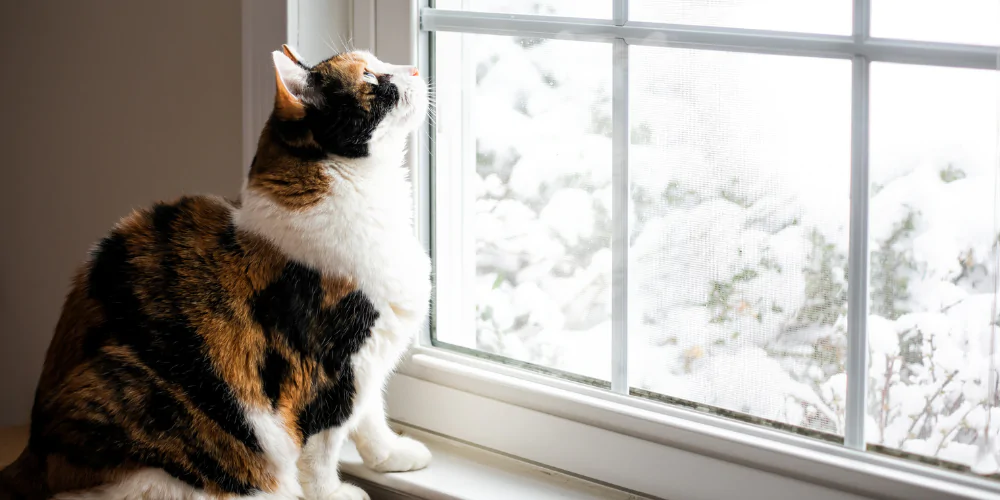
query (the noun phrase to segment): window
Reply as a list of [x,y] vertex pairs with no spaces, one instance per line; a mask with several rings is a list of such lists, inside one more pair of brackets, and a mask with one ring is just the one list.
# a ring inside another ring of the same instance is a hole
[[[440,0],[420,11],[417,51],[435,86],[436,112],[418,155],[424,179],[425,222],[434,258],[436,291],[431,332],[404,373],[406,390],[391,391],[397,415],[424,427],[646,494],[681,494],[625,473],[607,475],[527,442],[491,441],[462,421],[411,407],[419,401],[455,405],[497,427],[506,426],[424,381],[635,437],[866,494],[913,498],[933,489],[941,498],[1000,492],[1000,401],[997,394],[998,183],[1000,8],[995,0],[931,1],[639,0]],[[574,439],[568,424],[537,439]],[[810,453],[824,471],[802,465],[800,453]],[[685,441],[689,421],[707,433]],[[460,365],[450,376],[432,374],[449,363]],[[889,470],[872,483],[868,466]],[[505,418],[513,407],[495,407]]]
[[871,143],[869,223],[870,274],[868,396],[865,435],[869,443],[945,460],[995,474],[1000,403],[996,393],[996,365],[990,363],[996,318],[997,228],[997,110],[998,84],[996,71],[871,63]]

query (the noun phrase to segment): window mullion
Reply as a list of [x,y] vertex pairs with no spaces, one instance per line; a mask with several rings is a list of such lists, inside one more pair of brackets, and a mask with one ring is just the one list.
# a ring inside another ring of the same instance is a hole
[[870,37],[871,15],[871,0],[854,0],[853,15],[853,24],[852,33],[857,42],[866,40]]
[[[629,83],[629,48],[624,39],[618,38],[613,42],[612,119],[613,124],[612,135],[612,302],[612,391],[621,394],[629,394],[628,369],[628,301],[629,269],[629,236],[630,232],[629,217],[630,186],[629,173],[629,103],[628,99]],[[623,1],[617,0],[616,6]]]
[[[865,449],[865,423],[867,390],[868,346],[867,322],[869,299],[868,293],[869,253],[868,247],[869,203],[869,135],[870,61],[866,56],[858,55],[852,59],[852,147],[848,281],[848,334],[845,436],[845,446],[861,450]],[[854,39],[859,43],[866,41],[870,34],[870,0],[854,0]]]
[[615,25],[620,26],[624,26],[628,21],[628,14],[629,0],[613,0],[613,20]]

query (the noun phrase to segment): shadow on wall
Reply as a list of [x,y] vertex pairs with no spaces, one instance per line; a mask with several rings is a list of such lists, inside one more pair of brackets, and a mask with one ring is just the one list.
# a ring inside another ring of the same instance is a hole
[[3,195],[0,199],[0,235],[0,399],[0,426],[26,423],[42,361],[74,269],[85,259],[90,246],[133,208],[186,193],[209,192],[227,196],[237,195],[241,180],[241,20],[239,0],[148,2],[110,0],[86,1],[0,2],[0,91],[4,97],[0,141]]

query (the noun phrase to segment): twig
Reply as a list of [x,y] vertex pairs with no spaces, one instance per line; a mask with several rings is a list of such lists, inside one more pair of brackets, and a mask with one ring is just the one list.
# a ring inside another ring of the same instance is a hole
[[942,438],[935,450],[933,456],[937,456],[946,441],[947,441],[948,437],[960,427],[969,413],[980,405],[976,404],[977,405],[971,405],[970,407],[962,416],[957,422]]
[[882,396],[881,400],[882,412],[880,424],[880,442],[884,444],[885,440],[885,430],[887,423],[889,409],[888,402],[888,392],[895,360],[895,358],[888,355],[886,355],[887,365],[886,363],[885,382],[882,391]]
[[925,422],[933,403],[939,395],[941,395],[946,387],[958,373],[957,369],[947,377],[941,386],[932,396],[927,399],[924,409],[916,417],[911,424],[903,438],[902,438],[898,447],[902,450],[903,443],[912,436],[911,434],[921,417],[925,417]]

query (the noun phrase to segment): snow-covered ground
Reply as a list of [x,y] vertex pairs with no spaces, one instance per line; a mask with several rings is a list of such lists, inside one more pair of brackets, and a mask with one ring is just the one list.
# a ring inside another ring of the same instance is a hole
[[[831,433],[843,433],[844,418],[850,158],[851,67],[848,61],[634,46],[630,50],[632,224],[629,356],[631,382],[635,387]],[[870,345],[868,441],[995,471],[1000,450],[1000,401],[989,401],[992,318],[996,317],[998,138],[998,72],[876,64],[871,73]],[[474,133],[475,165],[448,165],[439,157],[439,167],[464,168],[475,190],[476,338],[477,349],[600,379],[610,377],[611,259],[611,45],[569,41],[443,33],[439,35],[438,75],[464,73],[468,82],[466,134]],[[630,10],[635,19],[842,34],[850,32],[850,2],[785,0],[632,0]],[[1000,0],[873,0],[873,32],[879,36],[919,37],[939,41],[1000,44]],[[610,0],[464,0],[465,9],[608,18]],[[455,129],[464,97],[439,81],[437,127]],[[463,8],[463,0],[439,0],[438,8]]]

